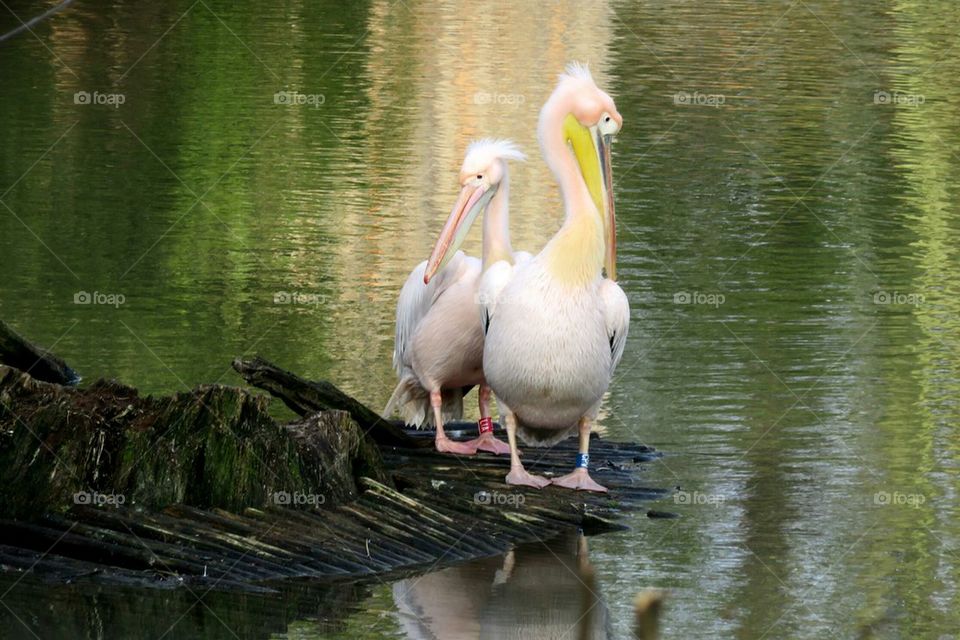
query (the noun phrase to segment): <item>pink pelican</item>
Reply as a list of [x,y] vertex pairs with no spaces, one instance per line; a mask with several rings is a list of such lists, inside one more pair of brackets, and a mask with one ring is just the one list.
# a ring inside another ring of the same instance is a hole
[[[508,445],[494,437],[489,407],[490,389],[485,382],[483,370],[483,340],[478,289],[485,264],[511,264],[530,256],[521,252],[513,254],[509,237],[509,180],[507,160],[524,160],[524,156],[511,141],[486,139],[472,143],[468,148],[459,176],[461,191],[441,235],[442,251],[435,249],[431,258],[414,268],[401,290],[396,313],[396,334],[393,364],[400,379],[384,412],[388,416],[399,409],[406,423],[418,426],[434,424],[436,428],[435,446],[438,451],[469,455],[481,450],[503,455],[510,451]],[[445,422],[462,416],[463,395],[474,385],[479,385],[480,437],[468,442],[457,442],[448,438],[443,430]],[[462,251],[447,251],[450,242],[461,244],[470,225],[484,211],[482,261],[465,255]]]
[[[598,88],[585,66],[570,65],[539,114],[538,135],[545,160],[558,181],[565,206],[565,223],[538,255],[512,265],[488,264],[479,286],[485,332],[483,356],[484,375],[505,418],[511,456],[511,467],[506,483],[542,487],[550,483],[573,489],[607,491],[588,475],[590,430],[624,348],[629,325],[629,305],[625,294],[615,282],[616,237],[609,144],[623,122],[611,98]],[[579,451],[573,473],[551,480],[528,473],[520,461],[516,437],[533,446],[549,446],[578,431]],[[441,252],[456,248],[470,220],[451,218],[436,246]]]

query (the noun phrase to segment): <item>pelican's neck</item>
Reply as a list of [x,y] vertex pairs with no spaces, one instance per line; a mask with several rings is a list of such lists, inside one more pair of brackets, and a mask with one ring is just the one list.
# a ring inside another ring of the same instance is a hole
[[484,213],[483,229],[482,267],[485,271],[489,266],[500,260],[505,260],[512,264],[513,260],[513,254],[510,242],[509,223],[509,178],[507,170],[503,167],[502,179],[497,190]]
[[601,217],[592,198],[575,157],[564,136],[564,122],[570,110],[565,103],[563,94],[554,93],[542,109],[538,128],[542,151],[548,165],[558,181],[565,208],[565,221],[561,228],[542,251],[548,268],[557,279],[571,285],[581,285],[596,279],[603,268],[604,250],[604,231]]

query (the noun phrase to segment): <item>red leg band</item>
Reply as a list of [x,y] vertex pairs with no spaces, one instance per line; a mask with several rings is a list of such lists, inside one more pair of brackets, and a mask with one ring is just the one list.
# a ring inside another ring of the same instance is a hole
[[478,428],[481,435],[485,433],[492,433],[494,429],[493,425],[493,421],[491,417],[481,418],[478,422]]

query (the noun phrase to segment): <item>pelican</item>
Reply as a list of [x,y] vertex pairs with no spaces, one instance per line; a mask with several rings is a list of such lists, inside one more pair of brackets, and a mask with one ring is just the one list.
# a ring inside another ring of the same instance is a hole
[[572,638],[614,638],[609,609],[595,578],[596,571],[591,562],[586,537],[570,531],[546,541],[520,545],[501,556],[484,558],[393,583],[393,599],[404,635],[412,640],[509,638],[544,639],[568,636]]
[[[421,426],[432,422],[436,427],[435,447],[438,451],[467,455],[483,450],[498,454],[510,453],[509,446],[493,436],[493,425],[489,410],[490,388],[486,385],[483,372],[483,332],[478,311],[478,289],[483,266],[494,262],[508,264],[531,257],[521,252],[514,254],[509,241],[508,214],[509,187],[508,160],[524,160],[524,156],[511,141],[486,139],[469,145],[459,176],[461,191],[441,235],[447,242],[442,251],[435,249],[431,258],[415,267],[401,290],[396,313],[396,334],[393,364],[400,379],[384,412],[387,416],[399,409],[407,424]],[[474,385],[479,385],[480,437],[468,442],[457,442],[448,438],[443,430],[445,421],[462,416],[462,397]],[[461,244],[472,221],[484,212],[482,262],[459,251],[447,251],[450,242]]]
[[[611,98],[597,87],[586,66],[572,64],[561,76],[557,86],[539,114],[538,135],[544,157],[560,186],[565,208],[565,223],[538,255],[513,267],[491,264],[479,283],[484,330],[484,377],[495,395],[506,423],[512,461],[506,483],[542,487],[552,483],[570,489],[607,491],[588,475],[589,435],[613,373],[622,356],[629,324],[629,305],[623,290],[615,283],[616,237],[609,145],[623,122]],[[519,458],[517,436],[531,446],[550,446],[576,431],[579,435],[579,451],[573,473],[551,480],[526,472]],[[465,232],[456,224],[439,238],[438,249],[455,249]]]

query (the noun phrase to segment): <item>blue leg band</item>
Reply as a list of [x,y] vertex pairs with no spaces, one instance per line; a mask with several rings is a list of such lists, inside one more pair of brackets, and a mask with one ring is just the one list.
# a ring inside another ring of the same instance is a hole
[[587,469],[589,464],[589,454],[585,453],[578,453],[576,459],[576,468],[582,468]]

